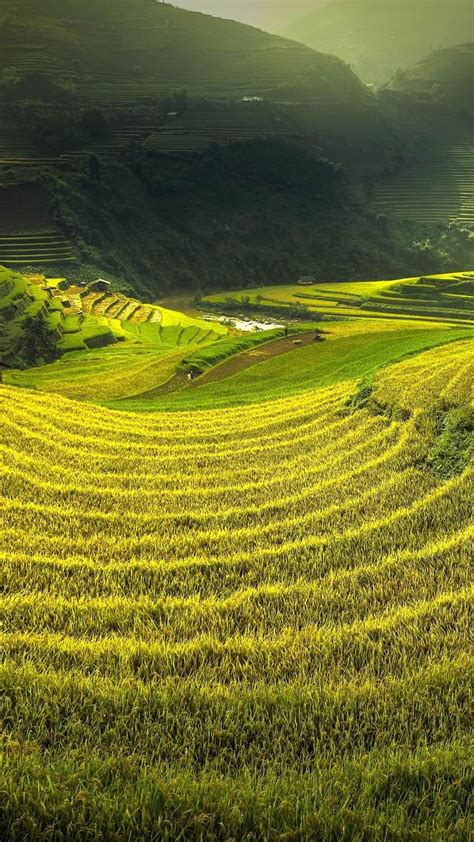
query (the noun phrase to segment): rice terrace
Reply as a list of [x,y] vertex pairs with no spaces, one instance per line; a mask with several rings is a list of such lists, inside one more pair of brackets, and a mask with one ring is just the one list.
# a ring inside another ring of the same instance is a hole
[[[434,159],[412,127],[454,124],[465,142],[472,117],[466,59],[473,45],[458,43],[455,23],[428,57],[395,8],[406,63],[387,77],[390,49],[373,40],[373,61],[349,67],[346,0],[301,0],[297,20],[289,2],[223,2],[220,19],[211,0],[183,0],[184,9],[148,0],[101,2],[5,0],[0,10],[0,147],[0,353],[1,449],[0,620],[0,841],[11,842],[466,842],[472,838],[472,660],[474,523],[474,280],[467,154],[459,203],[435,203],[452,147],[439,138],[433,196],[427,180]],[[442,39],[445,1],[425,0],[434,38]],[[317,47],[318,14],[344,60]],[[311,46],[281,36],[304,29]],[[423,212],[412,202],[419,184],[424,184]]]

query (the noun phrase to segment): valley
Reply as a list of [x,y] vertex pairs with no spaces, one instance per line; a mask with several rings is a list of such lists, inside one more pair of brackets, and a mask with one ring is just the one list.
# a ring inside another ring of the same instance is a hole
[[13,842],[468,842],[471,833],[472,743],[470,708],[472,685],[474,378],[473,48],[471,0],[327,0],[316,2],[183,0],[186,9],[153,0],[0,0],[0,839]]

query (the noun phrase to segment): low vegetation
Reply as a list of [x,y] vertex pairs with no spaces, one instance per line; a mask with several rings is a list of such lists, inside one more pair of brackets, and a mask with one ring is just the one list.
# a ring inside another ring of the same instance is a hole
[[338,317],[391,318],[444,321],[451,323],[471,323],[474,319],[474,272],[462,272],[398,280],[346,283],[329,283],[309,282],[304,285],[285,285],[247,289],[239,293],[223,293],[206,296],[202,305],[210,305],[231,312],[237,309],[250,310],[264,307],[266,312],[274,311],[280,315],[286,311],[291,316],[298,315],[298,309],[302,318],[309,315]]
[[68,284],[62,279],[47,280],[44,276],[22,276],[4,268],[0,277],[0,310],[4,315],[1,334],[2,363],[9,369],[3,376],[4,381],[15,385],[58,392],[71,398],[105,400],[131,397],[154,388],[172,378],[184,358],[226,336],[228,330],[219,323],[210,323],[138,301],[108,290],[97,292],[87,286]]
[[[260,345],[285,336],[285,328],[276,328],[246,335],[236,335],[228,337],[194,352],[186,357],[181,364],[186,371],[191,371],[197,374],[202,374],[232,356],[256,348]],[[293,328],[291,332],[298,332]]]
[[[240,387],[241,405],[231,409],[224,382],[213,382],[213,412],[197,410],[191,399],[206,387],[191,389],[181,410],[143,414],[116,411],[4,384],[0,391],[4,411],[1,636],[3,659],[0,671],[3,731],[0,832],[10,840],[97,839],[105,832],[114,839],[243,839],[287,838],[331,840],[416,838],[432,842],[467,840],[471,748],[467,739],[472,591],[470,565],[473,471],[466,458],[444,477],[437,469],[444,434],[465,436],[473,366],[470,328],[361,321],[331,326],[325,341],[271,360],[229,379]],[[381,414],[350,406],[362,374],[369,374]],[[393,348],[415,355],[386,369]],[[437,405],[447,414],[441,428],[433,419]],[[418,354],[425,344],[453,342]],[[300,391],[290,394],[298,376]]]

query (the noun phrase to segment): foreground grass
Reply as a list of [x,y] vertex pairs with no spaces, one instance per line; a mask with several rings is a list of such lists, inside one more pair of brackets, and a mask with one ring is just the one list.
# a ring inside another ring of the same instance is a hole
[[[429,329],[347,334],[348,326],[336,325],[331,338],[310,348],[306,372],[319,368],[311,388],[234,408],[148,413],[119,412],[37,391],[3,386],[2,504],[4,527],[0,541],[0,704],[2,751],[0,778],[0,836],[15,842],[62,840],[323,840],[454,842],[469,839],[470,744],[467,740],[471,678],[472,580],[471,576],[473,468],[468,459],[454,460],[447,477],[434,470],[432,454],[442,452],[453,428],[438,419],[463,416],[463,435],[449,439],[450,447],[467,447],[473,366],[472,340],[461,338],[383,369],[372,378],[371,406],[350,410],[360,371],[372,372],[395,343],[397,355],[456,338],[459,331]],[[287,353],[285,389],[300,370],[299,351]],[[330,367],[331,350],[347,346],[353,350],[338,356],[342,372]],[[260,377],[261,394],[276,395],[276,379],[266,392],[266,378]]]
[[58,758],[45,767],[40,754],[32,750],[20,764],[14,756],[7,763],[2,785],[4,797],[12,806],[12,821],[4,815],[3,832],[12,840],[38,839],[85,840],[89,842],[104,838],[173,842],[177,839],[249,840],[290,839],[312,840],[425,839],[435,842],[467,842],[469,835],[465,819],[470,787],[470,744],[440,745],[433,748],[420,747],[411,757],[402,752],[372,753],[370,766],[364,757],[344,760],[328,767],[322,760],[312,771],[300,774],[289,771],[282,775],[270,771],[261,777],[245,771],[235,778],[205,774],[195,777],[185,772],[167,776],[143,765],[137,757],[104,759],[93,754],[83,765],[73,758]]

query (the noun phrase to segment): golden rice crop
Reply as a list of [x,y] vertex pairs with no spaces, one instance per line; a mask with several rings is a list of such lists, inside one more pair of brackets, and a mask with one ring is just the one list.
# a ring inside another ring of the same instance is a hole
[[472,343],[464,341],[415,356],[382,371],[375,380],[372,407],[351,410],[347,403],[358,387],[354,380],[259,404],[217,410],[132,414],[74,402],[60,396],[2,386],[3,421],[0,562],[0,618],[2,739],[0,829],[8,839],[219,840],[460,840],[468,838],[470,645],[472,623],[473,465],[442,479],[430,470],[429,454],[437,433],[432,412],[470,403]]

